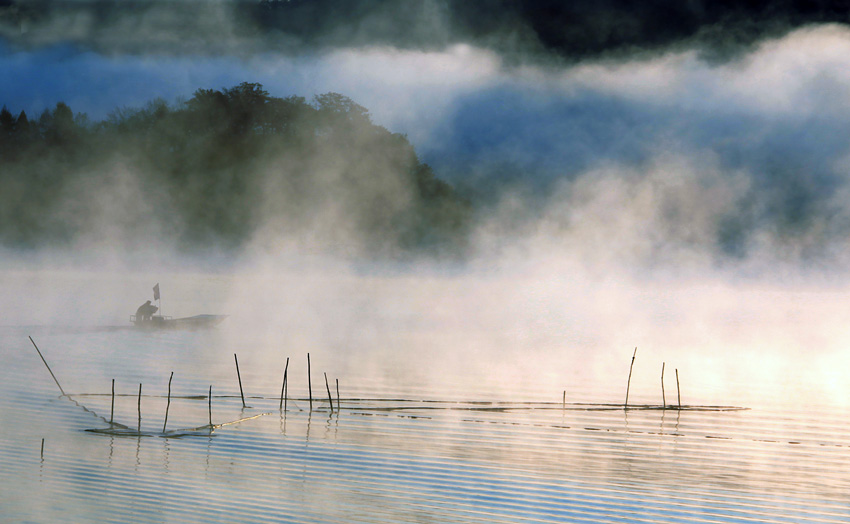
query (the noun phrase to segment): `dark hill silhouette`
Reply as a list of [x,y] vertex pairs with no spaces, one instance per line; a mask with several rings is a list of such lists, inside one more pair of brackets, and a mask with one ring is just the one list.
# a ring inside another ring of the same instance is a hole
[[235,249],[262,234],[265,243],[294,237],[320,249],[372,256],[405,256],[416,253],[459,253],[463,248],[471,207],[419,159],[407,138],[372,123],[367,109],[338,93],[319,94],[308,103],[303,97],[274,98],[259,84],[245,82],[229,89],[198,89],[190,100],[174,105],[156,99],[140,109],[117,109],[102,122],[90,122],[61,102],[32,121],[22,112],[17,118],[5,106],[0,114],[0,182],[4,186],[0,204],[0,240],[4,245],[36,247],[58,242],[67,243],[103,228],[119,232],[123,242],[150,237],[153,223],[163,242],[172,242],[188,250],[216,245]]

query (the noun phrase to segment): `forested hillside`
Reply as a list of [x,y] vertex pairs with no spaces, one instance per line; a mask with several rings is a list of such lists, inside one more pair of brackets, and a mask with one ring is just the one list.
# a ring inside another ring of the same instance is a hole
[[172,105],[158,99],[141,108],[115,110],[102,122],[91,122],[63,102],[35,117],[3,107],[0,118],[0,242],[7,247],[35,247],[73,242],[105,231],[129,247],[154,237],[187,250],[217,246],[234,249],[252,240],[272,242],[283,237],[315,249],[373,256],[403,256],[416,253],[457,253],[462,250],[469,219],[469,204],[421,162],[407,138],[372,123],[367,109],[338,93],[321,94],[309,101],[301,97],[276,98],[259,84],[243,83],[230,89],[198,89],[190,100]]

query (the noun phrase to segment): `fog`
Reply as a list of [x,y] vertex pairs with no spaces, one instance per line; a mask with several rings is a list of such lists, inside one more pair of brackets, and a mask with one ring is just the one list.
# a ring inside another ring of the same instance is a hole
[[[339,91],[365,107],[387,134],[403,133],[418,156],[473,203],[461,246],[448,256],[397,248],[418,212],[414,183],[398,174],[389,148],[352,147],[363,161],[354,185],[345,186],[352,156],[264,149],[234,179],[255,178],[245,235],[236,246],[212,237],[187,246],[184,204],[212,210],[197,186],[174,193],[151,181],[157,165],[116,155],[86,166],[50,212],[50,223],[75,225],[72,239],[26,247],[10,244],[2,247],[0,321],[4,326],[95,327],[123,325],[158,282],[163,290],[162,314],[178,317],[206,313],[230,315],[224,325],[207,335],[213,368],[230,366],[229,354],[238,350],[252,379],[274,383],[285,354],[301,360],[308,351],[335,376],[375,381],[374,391],[416,390],[427,396],[450,390],[474,398],[503,399],[518,395],[556,402],[565,388],[575,400],[620,402],[633,348],[638,347],[633,398],[657,403],[660,363],[681,371],[687,402],[742,405],[799,400],[843,405],[850,397],[840,371],[845,368],[848,237],[846,112],[850,34],[844,25],[806,25],[827,20],[788,13],[741,34],[722,31],[747,26],[748,15],[724,27],[710,8],[688,2],[692,31],[651,38],[654,16],[636,17],[638,29],[581,47],[582,35],[558,43],[538,18],[506,9],[476,30],[460,4],[424,2],[409,33],[391,25],[388,18],[359,12],[350,32],[337,16],[299,33],[275,26],[274,17],[250,23],[217,2],[196,21],[194,2],[175,11],[162,4],[131,16],[114,7],[108,16],[95,16],[87,4],[70,2],[28,18],[4,34],[3,69],[25,80],[0,85],[1,102],[35,116],[61,99],[99,119],[118,106],[138,107],[161,95],[173,108],[199,90],[258,80],[277,98]],[[174,31],[175,22],[195,20],[189,31]],[[221,206],[209,215],[218,219],[234,209]],[[95,85],[79,87],[80,71]]]
[[[233,392],[231,353],[238,353],[250,394],[275,394],[285,358],[292,357],[292,391],[303,394],[305,353],[312,353],[315,391],[323,371],[340,380],[347,394],[373,396],[413,395],[424,398],[559,401],[561,389],[569,391],[569,401],[621,403],[632,349],[638,347],[631,401],[658,403],[661,362],[666,362],[668,401],[675,392],[674,368],[681,373],[683,403],[759,407],[788,403],[844,406],[847,392],[841,369],[845,369],[847,336],[846,284],[762,279],[734,280],[718,275],[644,277],[631,270],[596,272],[576,263],[548,259],[548,265],[442,272],[430,268],[391,273],[354,271],[347,265],[311,261],[299,267],[289,258],[285,265],[255,263],[227,273],[191,272],[184,267],[151,272],[107,271],[95,268],[5,270],[2,275],[6,298],[1,308],[4,326],[22,326],[19,358],[28,358],[27,333],[64,364],[57,371],[65,384],[107,384],[109,372],[124,377],[121,383],[139,381],[131,369],[114,370],[108,355],[123,350],[107,346],[104,337],[81,334],[112,326],[129,326],[128,317],[151,293],[152,282],[162,288],[162,314],[179,317],[201,313],[228,314],[226,321],[212,331],[190,334],[183,347],[163,355],[161,349],[174,343],[172,334],[143,333],[138,347],[149,345],[164,375],[175,370],[184,383],[202,380],[211,373],[223,379],[215,387]],[[83,343],[90,349],[69,362],[65,352]]]
[[[230,315],[223,325],[203,335],[204,352],[193,349],[162,362],[163,373],[199,357],[198,367],[229,376],[231,352],[239,352],[247,382],[273,392],[285,356],[302,368],[305,353],[311,352],[316,368],[340,379],[348,391],[385,395],[414,391],[426,398],[450,396],[489,400],[522,399],[558,401],[561,390],[569,390],[572,401],[621,402],[632,348],[639,347],[632,387],[632,401],[657,402],[660,364],[666,362],[668,400],[674,391],[673,368],[681,372],[685,403],[757,405],[795,401],[843,406],[848,393],[840,371],[847,362],[847,274],[832,264],[807,266],[798,255],[799,246],[763,232],[745,258],[727,257],[717,246],[711,232],[717,216],[735,208],[738,188],[717,165],[670,157],[658,160],[643,178],[614,169],[590,173],[555,192],[548,206],[531,214],[521,193],[504,199],[497,210],[481,218],[473,233],[473,251],[462,262],[424,259],[404,261],[358,260],[311,248],[311,241],[260,232],[239,254],[192,255],[149,238],[150,246],[122,254],[106,226],[101,240],[86,239],[65,251],[42,250],[24,255],[6,251],[2,276],[5,299],[0,309],[3,325],[59,328],[129,325],[128,318],[159,282],[163,295],[162,314],[178,317],[206,313]],[[51,351],[62,351],[62,335],[51,338]],[[163,342],[151,332],[151,345]]]

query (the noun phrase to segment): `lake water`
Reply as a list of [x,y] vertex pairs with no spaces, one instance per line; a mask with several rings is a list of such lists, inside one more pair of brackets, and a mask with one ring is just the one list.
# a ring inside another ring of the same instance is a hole
[[[7,270],[0,281],[6,291],[0,340],[3,373],[0,379],[0,519],[4,522],[696,522],[850,522],[850,412],[847,401],[844,312],[837,312],[844,292],[759,286],[602,284],[583,301],[563,301],[564,288],[589,285],[544,277],[393,276],[291,272],[286,275],[240,277],[186,273],[161,282],[164,313],[179,316],[207,313],[231,315],[218,329],[204,331],[142,331],[128,328],[127,318],[148,295],[156,277]],[[63,397],[29,340],[32,336],[68,396]],[[634,345],[639,345],[630,385],[630,410],[623,407]],[[288,356],[286,411],[279,409],[281,385]],[[233,355],[237,353],[247,408],[243,408]],[[666,409],[662,409],[661,368],[664,362]],[[674,372],[680,374],[681,410]],[[699,295],[699,306],[681,308]]]

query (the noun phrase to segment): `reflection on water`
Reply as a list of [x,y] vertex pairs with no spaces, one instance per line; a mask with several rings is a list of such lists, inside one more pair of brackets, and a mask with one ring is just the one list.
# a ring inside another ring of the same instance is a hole
[[[637,367],[631,410],[620,407],[624,382],[599,386],[599,376],[574,377],[547,396],[539,395],[538,385],[517,381],[495,390],[490,383],[458,380],[462,373],[448,373],[444,381],[412,371],[402,381],[384,376],[388,354],[377,348],[371,360],[363,337],[341,351],[280,339],[278,348],[262,347],[257,338],[231,325],[218,332],[141,333],[131,330],[79,332],[41,331],[33,336],[70,398],[61,395],[27,338],[32,328],[0,328],[0,356],[6,364],[0,385],[0,510],[4,521],[53,522],[202,521],[327,522],[850,522],[846,501],[850,488],[850,426],[845,408],[824,402],[801,405],[791,398],[782,406],[717,399],[691,383],[681,409],[660,409],[653,390],[641,388],[640,376],[650,369]],[[376,344],[430,338],[428,330],[413,330],[370,338]],[[286,412],[278,408],[286,356],[291,356]],[[332,384],[339,378],[339,409],[330,410],[326,389],[323,372]],[[248,408],[243,408],[231,353],[238,352]],[[312,411],[309,407],[305,354],[312,351]],[[619,371],[625,380],[632,348],[624,347]],[[114,424],[110,425],[111,379],[115,378]],[[409,355],[419,366],[436,357]],[[174,373],[169,406],[169,373]],[[167,409],[168,429],[162,432]],[[484,376],[480,368],[469,376]]]

